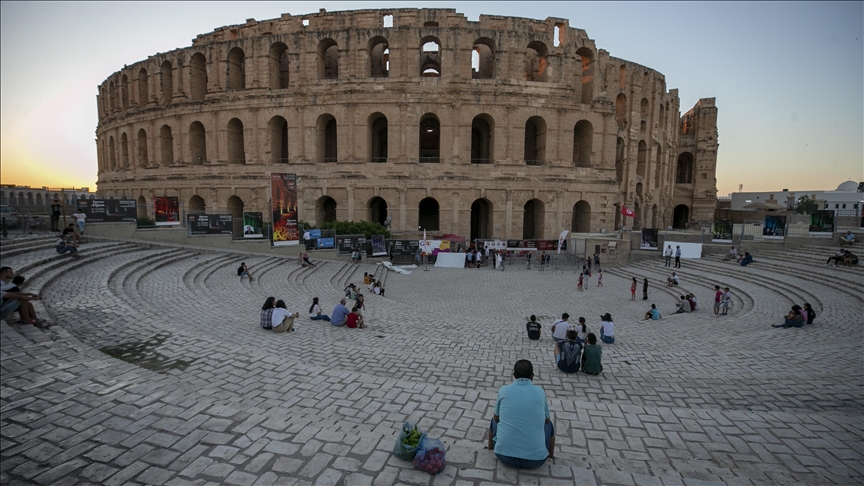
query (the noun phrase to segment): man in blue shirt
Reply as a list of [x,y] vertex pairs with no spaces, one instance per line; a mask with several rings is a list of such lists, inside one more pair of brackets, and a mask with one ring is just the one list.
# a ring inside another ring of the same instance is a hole
[[642,320],[659,320],[661,317],[659,312],[660,311],[656,309],[656,305],[652,304],[650,309],[646,314],[644,319]]
[[545,393],[541,387],[533,385],[532,381],[534,376],[532,363],[528,360],[520,360],[515,363],[513,375],[515,381],[511,384],[502,386],[499,390],[489,434],[488,449],[493,450],[501,463],[519,469],[535,469],[541,467],[549,457],[554,457],[554,428],[551,420]]
[[335,306],[333,311],[331,314],[331,324],[335,326],[341,326],[347,324],[347,317],[350,311],[346,306],[346,298],[341,298],[340,303]]

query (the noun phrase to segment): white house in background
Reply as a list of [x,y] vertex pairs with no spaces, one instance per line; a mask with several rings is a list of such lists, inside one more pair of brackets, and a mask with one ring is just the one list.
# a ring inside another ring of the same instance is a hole
[[806,195],[818,202],[819,209],[855,212],[860,216],[864,202],[864,182],[855,182],[850,180],[840,184],[836,190],[810,190],[790,191],[786,189],[764,192],[737,192],[731,194],[731,210],[751,210],[745,206],[757,203],[776,203],[789,209],[793,209],[798,200]]

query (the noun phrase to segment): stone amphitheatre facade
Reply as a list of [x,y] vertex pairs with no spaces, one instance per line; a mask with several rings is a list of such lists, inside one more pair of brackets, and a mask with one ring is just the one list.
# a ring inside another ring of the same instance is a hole
[[[329,220],[391,220],[393,231],[416,231],[417,227],[480,238],[555,238],[562,229],[583,232],[611,231],[625,223],[628,227],[688,227],[712,220],[716,197],[717,111],[713,98],[706,98],[681,117],[677,89],[667,90],[665,76],[651,68],[613,57],[563,18],[541,20],[485,15],[475,22],[450,9],[393,9],[329,12],[259,21],[219,28],[194,39],[191,47],[160,53],[115,72],[99,86],[97,140],[100,192],[103,196],[133,198],[139,201],[139,215],[151,210],[153,196],[177,196],[187,211],[268,213],[270,172],[297,173],[300,218],[314,224]],[[636,210],[636,220],[622,220],[620,205]]]

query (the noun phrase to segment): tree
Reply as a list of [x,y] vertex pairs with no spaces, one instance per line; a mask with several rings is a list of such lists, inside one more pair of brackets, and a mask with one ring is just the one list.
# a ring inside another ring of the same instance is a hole
[[808,196],[806,195],[799,198],[795,206],[795,212],[798,214],[809,214],[818,209],[818,203],[814,200],[813,200]]

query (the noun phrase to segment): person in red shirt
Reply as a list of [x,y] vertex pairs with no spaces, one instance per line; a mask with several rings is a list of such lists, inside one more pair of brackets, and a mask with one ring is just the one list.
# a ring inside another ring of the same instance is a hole
[[348,315],[346,319],[346,326],[349,328],[358,328],[362,329],[366,327],[364,323],[363,324],[362,319],[357,313],[358,307],[355,305],[352,310]]
[[719,314],[723,293],[720,289],[720,285],[715,285],[715,291],[714,312],[715,317]]

